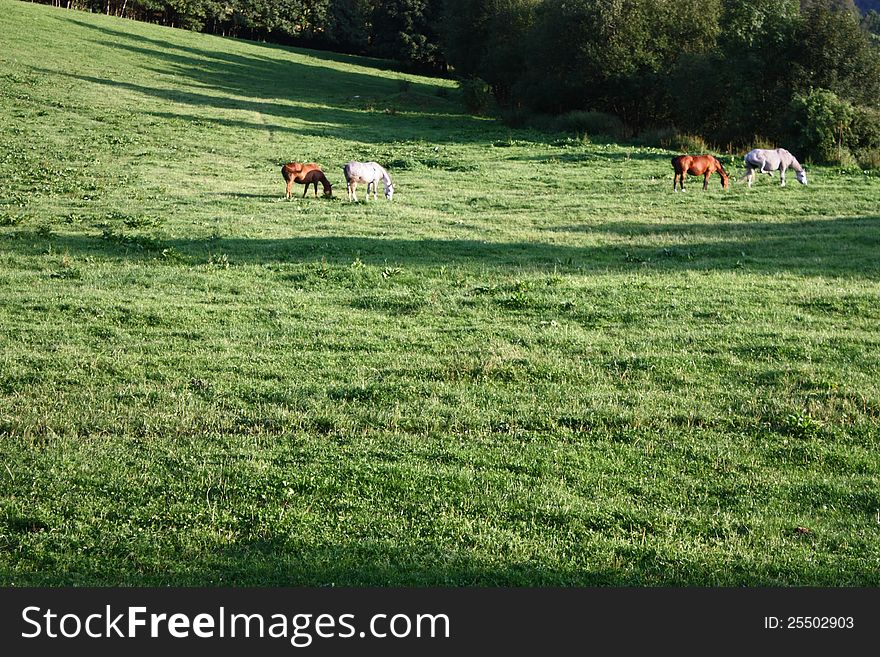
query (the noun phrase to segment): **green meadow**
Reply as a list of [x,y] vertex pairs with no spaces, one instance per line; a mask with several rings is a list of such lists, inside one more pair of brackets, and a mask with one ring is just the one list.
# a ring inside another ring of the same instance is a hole
[[[762,177],[752,187],[691,178],[685,193],[672,193],[671,151],[507,127],[495,119],[466,115],[455,82],[395,72],[383,61],[215,37],[92,14],[0,0],[0,583],[7,585],[387,585],[880,586],[880,175],[808,164],[809,186]],[[394,201],[348,203],[341,168],[350,159],[380,161],[395,179]],[[291,160],[321,163],[334,186],[334,198],[285,198],[280,166]],[[721,153],[728,170],[741,175],[741,153]]]

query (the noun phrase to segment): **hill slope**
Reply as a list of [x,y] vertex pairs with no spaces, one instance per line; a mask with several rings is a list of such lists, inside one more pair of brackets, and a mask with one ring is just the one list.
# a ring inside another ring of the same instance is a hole
[[[808,188],[761,178],[751,191],[741,184],[672,194],[669,152],[514,130],[461,113],[452,83],[382,71],[380,62],[211,37],[116,19],[0,0],[0,179],[0,459],[0,580],[5,584],[391,584],[434,585],[879,584],[880,434],[878,267],[880,180],[857,171],[811,168]],[[352,157],[387,163],[398,188],[393,203],[347,203],[340,168]],[[334,199],[282,199],[281,163],[296,159],[324,164],[337,193]]]

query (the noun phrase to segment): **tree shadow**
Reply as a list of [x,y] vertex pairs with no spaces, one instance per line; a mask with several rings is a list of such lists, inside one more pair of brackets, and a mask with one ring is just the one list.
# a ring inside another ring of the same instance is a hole
[[[604,233],[612,243],[586,246],[539,242],[506,242],[471,239],[414,239],[336,235],[291,237],[276,239],[225,237],[206,239],[186,239],[107,232],[103,235],[65,234],[26,240],[9,239],[6,248],[36,255],[49,243],[56,251],[115,259],[154,257],[158,253],[171,251],[193,264],[208,262],[212,254],[225,253],[231,264],[312,263],[349,264],[357,258],[365,264],[437,267],[455,264],[491,267],[580,272],[668,271],[713,270],[851,277],[874,279],[880,277],[880,263],[876,257],[880,243],[880,216],[808,220],[786,223],[692,223],[667,226],[635,222],[607,223],[558,227],[552,230],[574,232],[587,229],[600,243]],[[633,238],[630,243],[620,243],[620,236]]]
[[[66,76],[84,82],[126,90],[172,103],[199,107],[249,111],[284,120],[297,120],[296,127],[287,127],[277,121],[270,129],[318,136],[378,140],[423,140],[428,133],[432,142],[481,142],[487,139],[486,128],[494,122],[469,115],[437,85],[409,79],[403,85],[398,76],[383,77],[369,71],[341,70],[329,63],[343,63],[375,67],[379,61],[355,56],[330,54],[246,41],[251,48],[265,49],[266,56],[213,51],[140,36],[68,18],[71,22],[105,36],[92,41],[104,47],[139,55],[154,63],[152,71],[160,75],[172,74],[177,81],[170,87],[34,67],[34,71]],[[194,117],[172,111],[164,116],[190,120]],[[197,119],[222,123],[229,120],[200,115]],[[442,125],[455,117],[454,130]],[[295,61],[285,58],[290,52],[300,55]],[[255,127],[245,122],[238,127]]]
[[276,201],[280,198],[284,198],[284,194],[273,194],[251,193],[227,192],[215,192],[210,195],[222,198],[271,200]]
[[311,545],[283,536],[268,536],[262,539],[215,543],[197,556],[182,554],[158,564],[155,560],[139,561],[136,553],[102,562],[98,571],[90,558],[68,561],[65,568],[41,569],[33,573],[0,573],[0,579],[35,586],[268,586],[353,587],[376,586],[415,587],[533,587],[780,586],[875,586],[880,584],[880,573],[875,569],[848,565],[846,569],[821,564],[810,559],[756,564],[754,558],[723,558],[708,556],[702,561],[677,555],[673,558],[666,550],[650,545],[620,544],[614,550],[614,560],[620,567],[584,567],[589,555],[573,551],[567,560],[571,566],[546,565],[536,560],[501,563],[499,559],[473,553],[460,547],[431,544],[401,546],[399,540],[362,539],[333,545]]
[[579,153],[564,152],[535,155],[516,156],[508,159],[519,161],[549,163],[577,164],[590,162],[603,163],[624,163],[628,161],[642,161],[656,163],[663,163],[669,167],[672,155],[665,153],[657,153],[642,151],[639,147],[629,146],[625,144],[609,143],[608,145],[616,147],[618,151],[594,151]]
[[[362,66],[375,69],[399,72],[394,61],[366,56],[307,48],[217,35],[206,35],[213,39],[220,39],[234,43],[245,44],[283,53],[294,52],[316,60]],[[94,24],[80,20],[73,16],[66,16],[62,18],[83,28],[99,32],[106,36],[128,40],[138,43],[147,43],[159,48],[178,51],[200,57],[208,57],[235,63],[241,61],[239,57],[226,53],[203,49],[166,40],[149,37],[142,34],[135,35],[128,32]]]

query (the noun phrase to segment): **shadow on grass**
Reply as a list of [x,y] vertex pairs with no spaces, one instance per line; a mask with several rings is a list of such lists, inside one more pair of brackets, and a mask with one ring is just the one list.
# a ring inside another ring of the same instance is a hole
[[[25,586],[358,586],[450,587],[455,586],[576,587],[593,586],[874,586],[880,584],[878,570],[846,564],[824,564],[811,560],[785,560],[784,565],[756,564],[753,559],[720,559],[709,556],[703,561],[694,561],[651,546],[621,545],[615,549],[613,559],[620,568],[546,565],[533,561],[504,563],[505,559],[479,558],[461,549],[448,550],[436,545],[404,547],[370,540],[318,547],[279,538],[216,545],[196,559],[181,555],[159,564],[138,560],[134,554],[98,563],[92,560],[67,562],[67,567],[35,568],[30,572],[0,573],[0,580]],[[574,555],[588,561],[588,555]]]
[[753,559],[695,562],[650,546],[621,545],[615,552],[621,568],[556,567],[533,562],[499,563],[495,560],[480,561],[464,551],[424,554],[387,545],[355,544],[310,549],[267,541],[223,550],[216,554],[217,565],[202,572],[180,574],[187,584],[198,585],[216,581],[218,576],[230,579],[235,585],[318,586],[708,586],[758,586],[781,585],[867,586],[880,584],[880,574],[869,567],[841,569],[824,567],[820,564],[789,562],[784,566],[756,565]]
[[[731,270],[868,278],[880,278],[880,215],[782,223],[746,222],[694,223],[663,227],[655,224],[626,222],[562,227],[557,231],[574,232],[587,229],[600,244],[587,246],[538,242],[496,242],[460,239],[412,239],[331,235],[267,239],[251,238],[172,239],[109,231],[99,235],[60,235],[42,236],[30,233],[11,234],[4,244],[6,248],[34,256],[50,244],[55,251],[110,258],[154,258],[158,255],[172,253],[190,264],[206,263],[212,254],[224,253],[232,264],[307,263],[351,264],[356,258],[365,264],[437,267],[455,264],[580,272],[644,270],[648,271]],[[631,243],[620,243],[622,237],[632,237]],[[612,243],[601,245],[605,234]]]
[[508,159],[518,161],[549,163],[576,164],[590,162],[606,163],[611,162],[617,163],[631,161],[640,161],[666,164],[672,172],[670,160],[673,156],[667,153],[659,153],[647,152],[635,146],[629,146],[624,143],[618,144],[612,143],[607,146],[610,146],[618,150],[566,153],[555,152],[546,154],[527,156],[516,156]]
[[[34,69],[39,72],[67,76],[80,81],[133,92],[168,102],[202,108],[216,108],[254,112],[281,120],[272,122],[271,129],[308,135],[377,140],[426,139],[439,142],[485,142],[487,120],[468,116],[458,103],[445,97],[449,92],[448,87],[410,80],[403,86],[398,76],[382,76],[379,71],[362,72],[334,67],[332,63],[363,65],[374,68],[382,61],[250,42],[237,42],[265,51],[266,55],[219,52],[128,33],[69,18],[72,23],[102,35],[93,41],[100,46],[138,55],[162,79],[174,76],[170,85],[162,86],[131,80],[105,78],[62,70]],[[189,116],[171,111],[164,116],[222,123],[229,117]],[[282,120],[296,120],[295,126],[285,126]],[[238,127],[258,127],[245,123]],[[294,60],[288,57],[294,53],[299,56]],[[303,108],[302,104],[319,106]]]

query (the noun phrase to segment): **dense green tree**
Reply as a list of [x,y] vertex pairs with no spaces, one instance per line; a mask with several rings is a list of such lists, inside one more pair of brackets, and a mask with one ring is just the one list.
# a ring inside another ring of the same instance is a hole
[[537,11],[535,25],[527,42],[530,56],[527,68],[518,90],[529,105],[541,111],[564,111],[574,109],[597,109],[615,113],[634,126],[644,125],[668,114],[663,91],[663,79],[681,56],[710,50],[716,38],[720,0],[681,0],[675,3],[650,0],[547,0]]
[[435,28],[440,15],[440,3],[427,0],[386,0],[375,5],[371,16],[374,54],[384,57],[428,67],[442,65],[443,59],[439,46],[439,38]]
[[877,44],[880,37],[880,13],[874,10],[870,10],[864,17],[862,20],[862,25],[873,37],[874,43]]
[[721,9],[717,45],[697,63],[683,66],[679,63],[669,81],[675,109],[675,124],[682,129],[700,134],[723,143],[741,141],[760,135],[768,139],[785,131],[788,121],[787,110],[791,96],[792,56],[794,34],[798,24],[799,4],[797,0],[727,0]]
[[880,101],[880,56],[876,47],[872,45],[867,32],[861,27],[857,16],[845,9],[841,9],[824,0],[813,0],[804,8],[801,22],[795,36],[797,47],[795,55],[794,91],[803,93],[812,88],[823,88],[831,91],[841,98],[858,104],[875,105]]
[[495,96],[503,103],[510,101],[511,91],[525,70],[530,53],[524,45],[533,27],[536,8],[542,4],[541,0],[445,0],[442,21],[442,45],[448,61],[454,68],[454,72],[461,77],[478,76],[488,82]]
[[328,44],[334,49],[357,53],[367,53],[369,49],[372,25],[371,20],[376,3],[374,0],[330,0],[328,9],[325,34]]

